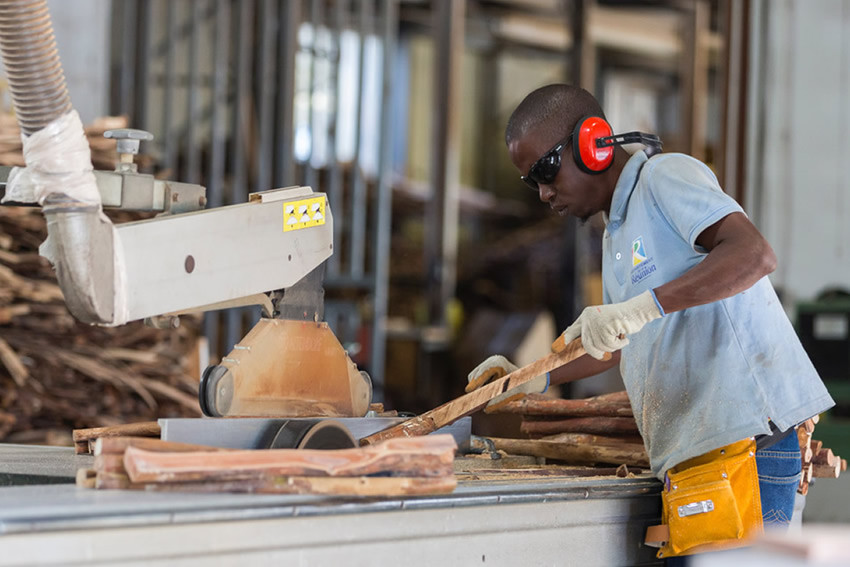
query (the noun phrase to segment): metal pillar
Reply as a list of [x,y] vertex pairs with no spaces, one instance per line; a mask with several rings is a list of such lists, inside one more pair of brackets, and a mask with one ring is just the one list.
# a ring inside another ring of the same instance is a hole
[[427,230],[425,257],[426,261],[429,320],[432,325],[442,326],[446,324],[445,306],[454,295],[456,282],[457,243],[460,140],[460,124],[462,56],[464,49],[464,23],[466,4],[464,0],[440,0],[434,4],[435,56],[436,61],[434,104],[435,110],[432,136],[431,175],[432,197],[426,208]]

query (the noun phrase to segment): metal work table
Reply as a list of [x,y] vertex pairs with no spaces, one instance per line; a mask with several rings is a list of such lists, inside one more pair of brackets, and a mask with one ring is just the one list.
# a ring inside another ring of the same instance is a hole
[[264,564],[370,565],[402,562],[406,565],[545,565],[558,564],[604,565],[653,564],[653,550],[640,545],[645,527],[659,520],[661,484],[647,474],[631,478],[599,477],[533,479],[526,481],[462,481],[452,495],[380,499],[290,495],[193,494],[88,490],[69,485],[0,487],[0,565],[98,565],[102,564],[141,565],[231,565]]

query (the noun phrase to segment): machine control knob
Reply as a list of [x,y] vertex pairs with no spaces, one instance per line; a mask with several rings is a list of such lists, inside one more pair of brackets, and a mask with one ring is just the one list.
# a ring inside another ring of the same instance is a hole
[[136,166],[133,160],[133,156],[139,153],[140,141],[148,141],[153,140],[154,136],[149,132],[142,130],[126,128],[120,128],[105,131],[103,135],[107,138],[115,139],[117,143],[117,151],[119,155],[119,161],[116,171],[136,171]]

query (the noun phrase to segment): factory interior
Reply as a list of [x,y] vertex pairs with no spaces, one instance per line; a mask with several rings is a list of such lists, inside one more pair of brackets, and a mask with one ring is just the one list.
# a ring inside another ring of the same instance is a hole
[[[682,565],[826,566],[850,564],[850,210],[850,0],[0,0],[0,565]],[[560,201],[584,190],[586,202],[603,203],[582,216]],[[796,468],[782,473],[767,469],[790,454]],[[601,110],[574,114],[587,93]]]

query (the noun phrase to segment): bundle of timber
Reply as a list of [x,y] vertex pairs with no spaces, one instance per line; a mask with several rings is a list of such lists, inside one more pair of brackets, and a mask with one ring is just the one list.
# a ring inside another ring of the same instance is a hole
[[622,391],[584,399],[553,399],[537,394],[531,394],[518,401],[508,403],[498,409],[495,413],[510,413],[522,415],[521,431],[533,439],[561,433],[579,433],[620,437],[629,442],[642,443],[626,392]]
[[529,395],[520,400],[504,404],[495,413],[512,413],[522,415],[521,431],[531,439],[513,439],[491,438],[494,448],[512,454],[531,455],[573,464],[591,465],[598,464],[624,464],[637,467],[647,467],[649,463],[642,440],[639,435],[626,392],[622,391],[584,399],[554,399],[536,394]]
[[182,317],[180,329],[164,331],[151,328],[139,322],[112,328],[91,326],[77,322],[67,310],[53,270],[37,251],[46,234],[45,220],[37,208],[0,207],[0,441],[8,442],[71,445],[70,429],[152,420],[158,417],[199,416],[197,398],[198,379],[197,358],[199,323],[191,317]]
[[457,445],[451,435],[431,435],[422,437],[393,439],[367,447],[334,450],[291,449],[234,450],[167,442],[151,438],[122,437],[100,438],[94,444],[94,469],[79,469],[77,476],[77,486],[101,489],[129,489],[159,491],[353,495],[366,496],[387,496],[441,494],[452,492],[457,484],[452,466]]
[[797,430],[797,436],[800,448],[802,461],[802,474],[798,491],[802,495],[806,495],[813,478],[838,478],[842,472],[847,470],[847,461],[834,453],[831,449],[823,447],[823,442],[811,438],[819,418],[815,416],[799,426]]

